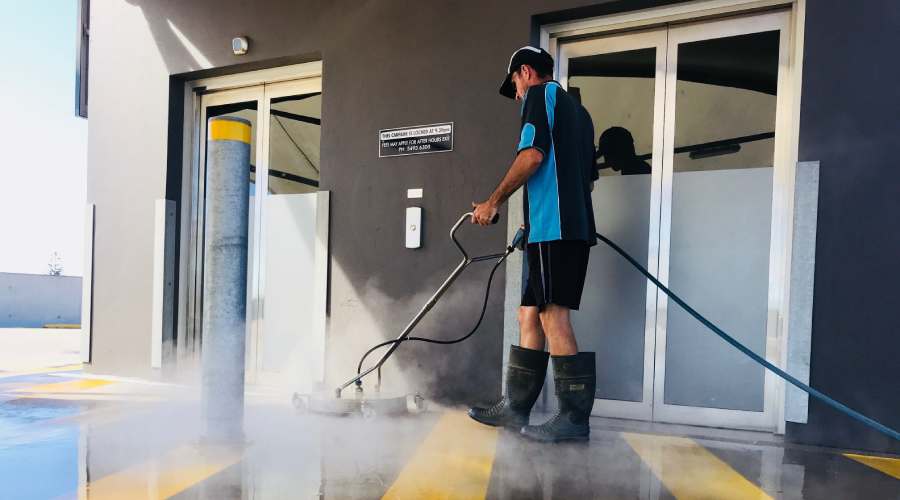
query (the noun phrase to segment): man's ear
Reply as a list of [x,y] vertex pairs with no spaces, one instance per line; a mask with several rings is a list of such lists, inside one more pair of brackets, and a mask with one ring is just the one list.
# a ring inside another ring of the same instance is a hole
[[526,64],[521,66],[520,73],[523,80],[527,82],[530,81],[534,73],[533,68],[529,65]]

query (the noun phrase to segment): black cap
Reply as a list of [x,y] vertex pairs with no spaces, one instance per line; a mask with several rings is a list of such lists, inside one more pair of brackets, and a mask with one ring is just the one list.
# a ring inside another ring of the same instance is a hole
[[532,67],[541,74],[552,74],[554,65],[553,59],[551,55],[543,49],[530,46],[525,46],[514,52],[510,59],[507,75],[499,90],[499,94],[515,100],[516,90],[511,78],[513,73],[519,69],[522,65],[528,65]]

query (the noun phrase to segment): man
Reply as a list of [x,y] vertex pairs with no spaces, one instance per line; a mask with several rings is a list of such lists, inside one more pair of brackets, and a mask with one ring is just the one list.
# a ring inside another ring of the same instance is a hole
[[[522,101],[522,123],[516,157],[500,184],[486,201],[473,204],[472,223],[487,225],[510,195],[525,184],[526,256],[527,265],[519,314],[520,346],[511,346],[507,371],[507,394],[491,407],[470,409],[469,416],[482,423],[516,429],[528,438],[548,442],[589,439],[588,421],[595,393],[595,353],[579,352],[569,316],[571,310],[579,308],[591,245],[595,244],[595,231],[590,193],[592,158],[586,158],[577,102],[552,79],[553,60],[545,50],[527,46],[516,51],[511,58],[506,79],[500,89],[500,95]],[[544,351],[545,343],[549,344],[559,410],[550,420],[540,425],[528,425],[530,412],[542,388],[549,356]]]

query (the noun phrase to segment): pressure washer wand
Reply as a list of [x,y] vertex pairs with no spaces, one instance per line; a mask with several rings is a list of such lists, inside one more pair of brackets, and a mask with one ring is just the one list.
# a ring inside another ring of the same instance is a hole
[[[432,308],[438,300],[461,273],[471,261],[465,260],[459,264],[436,292],[432,296],[425,305],[408,324],[397,338],[399,340],[406,338],[420,321]],[[400,344],[398,341],[392,345],[376,364],[346,382],[336,389],[336,397],[340,397],[342,390],[354,383],[361,385],[361,379],[373,371],[379,368],[393,353]]]
[[[421,320],[432,308],[467,266],[472,263],[495,258],[505,258],[511,252],[514,245],[509,248],[503,253],[474,257],[470,257],[456,238],[455,233],[467,218],[473,216],[472,212],[467,212],[460,217],[450,230],[450,237],[463,256],[462,260],[448,277],[404,329],[398,337],[390,342],[391,346],[374,365],[350,379],[335,389],[335,397],[340,398],[343,390],[355,383],[361,391],[362,378],[374,371],[379,370],[384,363],[407,337]],[[498,213],[491,222],[495,225],[499,219]]]

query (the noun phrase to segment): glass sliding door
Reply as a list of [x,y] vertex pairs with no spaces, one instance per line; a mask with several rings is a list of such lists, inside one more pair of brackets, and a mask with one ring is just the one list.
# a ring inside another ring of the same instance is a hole
[[[778,307],[776,274],[780,252],[773,244],[773,234],[779,233],[779,218],[773,216],[776,171],[785,167],[777,161],[778,114],[780,87],[787,54],[785,37],[786,15],[778,13],[670,28],[668,50],[666,134],[660,264],[662,281],[704,315],[754,351],[773,360]],[[734,349],[660,294],[657,333],[655,414],[656,420],[750,428],[773,428],[773,385],[762,367]]]
[[[678,25],[644,32],[558,43],[558,78],[583,104],[595,129],[598,177],[592,195],[598,231],[615,241],[690,304],[756,352],[777,363],[781,360],[776,335],[781,305],[786,234],[785,178],[789,178],[782,122],[787,104],[783,93],[788,65],[787,12]],[[594,411],[596,415],[739,428],[774,429],[776,380],[687,314],[602,243],[592,251],[581,309],[572,315],[581,350],[597,352],[598,378]]]
[[259,175],[266,174],[261,235],[260,288],[261,318],[256,347],[258,351],[256,362],[257,378],[262,382],[308,393],[324,378],[325,322],[325,290],[326,284],[328,195],[320,190],[321,79],[309,79],[300,81],[266,85],[264,111],[267,117],[264,163]]
[[[662,157],[662,124],[665,66],[665,30],[652,32],[617,36],[563,45],[560,58],[560,81],[581,103],[590,116],[597,147],[596,165],[599,176],[593,187],[592,198],[598,231],[614,239],[654,273],[658,267],[659,230],[658,221]],[[652,411],[653,350],[656,303],[655,291],[641,275],[622,265],[619,256],[599,247],[591,255],[581,309],[573,314],[573,326],[578,333],[581,350],[597,352],[597,381],[595,413],[607,416],[649,419]]]
[[251,160],[247,174],[249,192],[246,368],[248,381],[308,392],[322,379],[324,368],[325,299],[327,280],[328,193],[320,190],[321,78],[298,80],[215,92],[202,96],[199,120],[199,150],[200,165],[198,189],[201,206],[198,210],[193,292],[188,314],[195,332],[202,332],[202,247],[204,222],[205,136],[208,119],[217,116],[233,116],[250,120],[252,129]]

